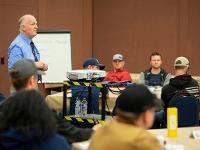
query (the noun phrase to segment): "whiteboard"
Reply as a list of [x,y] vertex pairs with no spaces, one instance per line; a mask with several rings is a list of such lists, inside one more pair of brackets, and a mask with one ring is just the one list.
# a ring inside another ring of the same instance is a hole
[[67,31],[40,31],[33,39],[33,41],[38,49],[40,54],[40,61],[44,62],[48,64],[48,69],[42,77],[42,82],[45,83],[63,83],[64,80],[67,80],[66,73],[68,71],[72,69],[71,60],[71,32]]

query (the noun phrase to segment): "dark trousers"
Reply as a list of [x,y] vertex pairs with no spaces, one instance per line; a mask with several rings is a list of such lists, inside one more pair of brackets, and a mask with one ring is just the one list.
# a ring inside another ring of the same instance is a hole
[[164,111],[165,110],[161,110],[157,112],[155,112],[155,118],[154,123],[152,128],[166,128],[167,127],[166,114]]

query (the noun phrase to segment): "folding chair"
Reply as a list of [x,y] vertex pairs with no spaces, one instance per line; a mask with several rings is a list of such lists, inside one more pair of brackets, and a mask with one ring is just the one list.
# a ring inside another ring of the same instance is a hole
[[198,114],[198,106],[197,99],[193,96],[185,96],[181,95],[183,96],[177,96],[173,98],[172,99],[169,104],[169,107],[177,107],[178,111],[178,126],[181,127],[185,127],[198,125],[199,121]]

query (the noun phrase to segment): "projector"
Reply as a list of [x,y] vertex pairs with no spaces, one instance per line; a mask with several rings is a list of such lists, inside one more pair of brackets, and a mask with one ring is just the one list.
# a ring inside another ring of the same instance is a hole
[[85,70],[85,69],[83,70],[72,70],[67,72],[67,77],[69,80],[80,81],[102,81],[106,75],[106,72],[101,70],[87,70],[89,69]]

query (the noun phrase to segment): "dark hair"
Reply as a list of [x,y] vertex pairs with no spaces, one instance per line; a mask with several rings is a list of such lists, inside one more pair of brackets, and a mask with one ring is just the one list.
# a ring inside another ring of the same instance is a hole
[[150,56],[150,61],[153,55],[154,56],[160,56],[162,60],[162,57],[160,53],[156,52],[152,52]]
[[29,80],[31,77],[32,76],[24,77],[18,77],[17,79],[16,75],[16,71],[12,70],[10,73],[11,79],[11,81],[13,85],[16,90],[24,89],[27,85]]
[[26,137],[41,141],[42,140],[49,137],[53,136],[56,132],[56,122],[51,110],[49,108],[45,102],[44,98],[35,90],[25,90],[27,91],[20,92],[13,96],[5,100],[5,102],[2,107],[0,118],[1,121],[0,126],[0,132],[3,132],[7,130],[11,127],[15,128],[16,130]]

